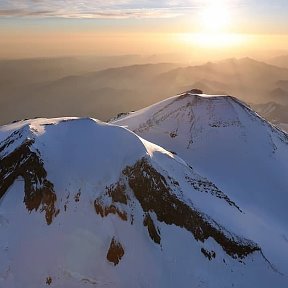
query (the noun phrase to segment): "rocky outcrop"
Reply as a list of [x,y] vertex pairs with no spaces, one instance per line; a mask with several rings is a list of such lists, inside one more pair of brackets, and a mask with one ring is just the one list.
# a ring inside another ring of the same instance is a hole
[[[232,234],[219,225],[207,216],[181,200],[177,198],[168,185],[166,179],[149,164],[147,160],[144,158],[131,167],[127,167],[123,172],[127,177],[130,188],[132,189],[144,212],[149,213],[155,213],[158,221],[163,222],[169,225],[173,224],[179,227],[183,228],[192,233],[196,240],[203,242],[210,237],[214,239],[224,250],[228,255],[234,258],[243,258],[256,251],[260,251],[260,249],[255,243]],[[153,231],[154,229],[150,225],[150,231]],[[147,219],[146,223],[150,223]],[[154,240],[154,236],[150,237]]]
[[107,260],[112,263],[114,264],[114,266],[118,265],[125,253],[124,249],[119,241],[116,240],[114,236],[111,241],[109,249],[107,255]]
[[[241,259],[256,251],[260,251],[260,248],[254,243],[231,233],[206,215],[194,208],[192,203],[188,203],[176,196],[172,189],[177,189],[181,191],[179,183],[170,176],[166,178],[158,172],[146,158],[142,158],[135,165],[126,167],[123,171],[119,182],[106,188],[105,192],[96,199],[94,203],[96,213],[106,218],[110,214],[117,215],[122,221],[127,221],[129,217],[133,218],[132,212],[135,207],[135,199],[139,202],[144,213],[143,220],[143,224],[147,229],[148,234],[152,241],[157,244],[161,245],[161,238],[160,231],[157,227],[157,221],[162,222],[168,225],[175,225],[192,233],[192,234],[197,241],[205,242],[210,237],[214,239],[230,257]],[[192,185],[194,189],[208,193],[208,190],[218,198],[222,199],[232,206],[241,211],[238,206],[227,197],[210,182],[194,182],[198,179],[186,178],[186,181]],[[129,198],[128,189],[132,194]],[[151,217],[152,214],[156,216],[156,219]],[[131,220],[131,225],[133,225],[133,220]]]
[[160,234],[159,229],[158,232],[153,221],[149,213],[145,216],[143,223],[145,227],[146,226],[151,239],[157,244],[160,244],[161,242],[161,238],[159,234]]
[[26,207],[30,212],[39,210],[45,213],[45,218],[48,225],[52,223],[53,219],[60,211],[56,209],[55,204],[57,199],[53,185],[47,178],[47,174],[38,151],[32,151],[31,147],[33,143],[33,139],[24,139],[21,145],[17,147],[10,153],[6,153],[6,149],[9,149],[11,145],[21,137],[20,132],[16,133],[0,144],[0,200],[18,177],[23,178],[25,183],[25,189],[24,202]]
[[123,208],[124,205],[127,205],[128,197],[126,194],[126,188],[125,184],[121,181],[120,181],[114,185],[110,185],[109,187],[106,187],[105,192],[96,199],[95,198],[94,205],[96,213],[102,217],[106,217],[110,214],[118,215],[118,217],[124,221],[127,221],[128,219],[127,213]]

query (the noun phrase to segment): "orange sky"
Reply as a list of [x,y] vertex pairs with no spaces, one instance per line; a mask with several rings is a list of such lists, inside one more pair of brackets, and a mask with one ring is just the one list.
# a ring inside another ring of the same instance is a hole
[[15,1],[5,1],[0,1],[0,58],[41,57],[75,55],[151,54],[172,53],[188,54],[200,58],[224,58],[243,55],[250,56],[271,53],[285,53],[288,48],[288,2],[283,0],[268,1],[264,0],[182,0],[172,1],[160,0],[156,3],[146,0],[138,2],[132,0],[106,1],[79,1],[71,0],[65,1],[66,6],[62,6],[63,1],[47,0],[36,2],[31,0]]
[[177,54],[188,54],[200,58],[223,58],[236,56],[255,55],[264,57],[271,52],[276,55],[283,53],[288,47],[288,37],[285,35],[269,35],[241,34],[217,35],[189,33],[173,33],[121,32],[117,33],[113,32],[53,32],[45,32],[47,33],[33,32],[20,32],[12,34],[6,32],[1,34],[0,41],[0,58],[16,58],[76,55],[106,55],[129,54],[168,54],[172,53]]

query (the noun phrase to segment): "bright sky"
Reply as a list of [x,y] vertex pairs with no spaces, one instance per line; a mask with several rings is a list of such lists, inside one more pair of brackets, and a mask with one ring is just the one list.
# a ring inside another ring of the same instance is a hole
[[211,49],[228,49],[232,47],[236,49],[249,45],[258,46],[263,49],[263,45],[270,49],[288,49],[287,37],[288,33],[288,0],[149,0],[79,0],[0,0],[0,58],[11,57],[24,57],[74,54],[109,53],[107,54],[176,52],[179,47],[179,43],[183,47],[203,47]]

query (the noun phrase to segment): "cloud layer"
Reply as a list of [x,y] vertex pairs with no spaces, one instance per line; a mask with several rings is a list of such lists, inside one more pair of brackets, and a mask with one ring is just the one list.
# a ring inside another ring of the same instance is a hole
[[200,4],[200,0],[147,0],[107,0],[103,1],[97,0],[84,0],[80,1],[72,0],[1,0],[0,5],[0,17],[51,17],[74,18],[150,18],[173,17],[184,14],[189,10],[195,8]]

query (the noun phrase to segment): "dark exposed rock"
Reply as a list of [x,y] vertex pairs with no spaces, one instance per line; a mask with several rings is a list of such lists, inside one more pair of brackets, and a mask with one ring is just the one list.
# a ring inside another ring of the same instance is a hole
[[219,127],[225,128],[233,126],[239,127],[241,126],[241,122],[239,120],[223,121],[219,121],[215,120],[211,123],[209,123],[209,126],[213,128],[221,128]]
[[124,256],[125,252],[120,242],[118,241],[113,237],[113,238],[111,241],[109,249],[107,255],[107,260],[115,265],[115,266],[118,265],[123,256]]
[[[47,224],[51,224],[53,219],[59,212],[55,207],[55,203],[57,199],[54,189],[53,184],[47,180],[47,174],[44,168],[44,166],[39,154],[38,151],[35,152],[31,150],[31,145],[33,144],[33,140],[29,139],[24,140],[22,144],[13,151],[11,153],[5,154],[5,149],[9,147],[14,141],[9,137],[6,141],[1,143],[0,150],[0,200],[6,192],[18,177],[23,177],[25,184],[25,188],[24,203],[29,211],[40,209],[41,212],[44,211]],[[13,136],[17,136],[16,132]]]
[[174,132],[170,132],[170,137],[173,138],[174,138],[178,136],[176,131],[172,131]]
[[203,94],[203,91],[199,89],[195,88],[193,89],[192,89],[189,91],[187,92],[194,94]]
[[201,180],[192,179],[191,177],[187,176],[184,178],[188,181],[187,182],[191,184],[194,189],[201,192],[209,193],[214,196],[221,199],[225,200],[229,205],[234,207],[238,209],[241,213],[242,211],[236,203],[232,201],[229,197],[220,190],[211,182],[205,179]]
[[124,220],[122,221],[127,221],[128,219],[127,213],[119,206],[127,205],[128,197],[125,192],[126,188],[125,184],[120,181],[119,182],[106,188],[105,192],[96,199],[95,198],[94,204],[94,208],[95,206],[96,213],[101,215],[101,217],[106,217],[110,214],[118,215],[120,219]]
[[50,276],[46,278],[46,284],[50,286],[52,283],[52,278]]
[[211,251],[211,252],[203,248],[201,248],[201,251],[203,255],[211,261],[212,259],[216,257],[216,255],[215,251]]
[[130,112],[123,112],[119,113],[114,117],[107,120],[106,122],[109,122],[107,123],[111,122],[121,119],[123,117],[127,116],[132,113],[136,111],[132,111]]
[[[8,147],[16,141],[18,136],[20,133],[20,131],[18,130],[14,132],[4,141],[2,143],[1,141],[0,152],[1,153]],[[20,136],[21,138],[21,135]]]
[[178,186],[179,187],[180,186],[179,182],[172,178],[173,177],[168,176],[167,178],[168,178],[173,186]]
[[163,222],[169,225],[175,224],[173,225],[184,228],[192,233],[196,240],[203,242],[211,237],[221,246],[227,254],[234,258],[243,258],[252,253],[261,249],[254,243],[245,239],[242,239],[230,233],[207,216],[182,201],[175,196],[170,189],[164,177],[151,166],[145,158],[144,158],[131,167],[127,167],[122,173],[127,176],[129,185],[141,205],[144,212],[153,212],[156,214],[158,221]]
[[125,184],[120,182],[116,183],[118,184],[110,185],[112,186],[106,188],[107,190],[107,194],[111,197],[113,202],[117,202],[128,205],[127,204],[127,202],[128,198],[125,192],[126,188]]
[[96,213],[101,215],[101,217],[106,217],[110,214],[118,215],[120,219],[124,220],[122,221],[127,221],[128,219],[127,213],[119,210],[117,207],[112,204],[108,206],[104,206],[106,205],[103,203],[102,204],[100,199],[96,199],[94,202],[94,205]]
[[[184,99],[189,98],[193,95],[203,94],[204,93],[200,90],[196,89],[191,89],[193,90],[190,90],[178,96],[175,101],[183,100]],[[190,103],[189,106],[186,107],[192,106],[191,105]]]
[[149,213],[148,212],[145,216],[143,223],[147,228],[151,239],[157,244],[160,244],[161,242],[161,238],[158,232],[155,227],[154,223]]
[[74,201],[76,202],[79,202],[80,200],[81,192],[80,188],[78,192],[74,197]]

